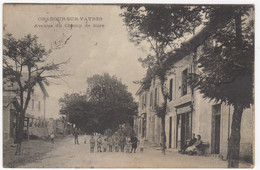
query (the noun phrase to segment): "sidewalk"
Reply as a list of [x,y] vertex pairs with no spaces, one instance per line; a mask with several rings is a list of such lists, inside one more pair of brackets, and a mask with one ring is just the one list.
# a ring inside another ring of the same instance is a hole
[[22,151],[21,155],[17,156],[15,156],[16,146],[15,144],[12,144],[9,142],[3,144],[3,167],[6,168],[13,168],[32,162],[36,160],[41,159],[41,157],[52,150],[54,150],[57,145],[64,137],[60,137],[55,139],[55,144],[51,144],[49,140],[40,140],[42,139],[25,141],[22,144]]
[[[178,153],[178,150],[180,149],[173,148],[169,148],[167,149],[166,150],[166,154],[179,155],[184,155],[192,157],[203,157],[211,159],[215,159],[217,161],[223,161],[227,163],[228,163],[227,161],[229,160],[225,159],[222,159],[224,158],[220,155],[216,154],[212,154],[198,155],[190,155]],[[240,168],[250,168],[252,165],[253,167],[253,165],[249,163],[242,160],[240,160]]]

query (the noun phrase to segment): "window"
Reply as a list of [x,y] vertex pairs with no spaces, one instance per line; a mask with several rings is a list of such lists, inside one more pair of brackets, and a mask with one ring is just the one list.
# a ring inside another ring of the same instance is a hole
[[172,94],[173,88],[172,89],[173,85],[173,79],[170,79],[169,88],[169,100],[172,101],[172,96],[173,98]]
[[142,101],[143,103],[143,98],[140,94],[139,103],[139,107],[142,108],[143,106]]
[[151,91],[150,96],[150,106],[153,106],[153,95]]
[[187,139],[185,140],[190,140],[192,136],[192,121],[191,112],[186,113],[184,114],[185,116],[185,123],[186,135],[185,133],[186,137],[185,138]]
[[142,99],[142,108],[143,110],[146,106],[146,94],[143,94]]
[[144,96],[142,94],[141,99],[141,107],[143,110],[144,107],[144,103],[143,105],[144,101]]
[[155,90],[155,96],[154,100],[155,98],[154,103],[156,107],[158,101],[157,100],[157,87]]
[[181,87],[182,92],[182,96],[186,95],[187,93],[187,87],[188,89],[187,82],[188,71],[186,68],[182,73],[182,89]]
[[142,120],[140,118],[139,123],[139,131],[138,132],[139,134],[142,133]]
[[144,108],[146,108],[147,98],[147,94],[145,92],[144,99]]
[[142,115],[142,135],[141,133],[142,137],[144,137],[145,139],[146,135],[146,123],[147,115],[148,114],[144,113]]
[[40,112],[41,108],[41,104],[39,100],[38,102],[38,109]]
[[34,99],[32,99],[32,109],[34,109]]

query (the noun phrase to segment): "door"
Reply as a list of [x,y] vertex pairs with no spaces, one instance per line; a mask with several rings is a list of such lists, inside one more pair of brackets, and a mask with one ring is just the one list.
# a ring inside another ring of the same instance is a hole
[[185,127],[185,114],[179,114],[177,117],[177,148],[180,149],[182,148],[185,143],[185,130],[186,132]]
[[144,138],[146,138],[146,126],[147,114],[145,113],[143,113],[142,118],[142,135],[140,135]]
[[185,113],[177,115],[177,140],[176,145],[177,143],[177,148],[181,148],[187,143],[188,142],[186,141],[191,139],[192,132],[191,125],[191,112],[186,112],[188,113]]
[[220,112],[221,110],[221,106],[220,104],[218,105],[214,105],[212,108],[212,138],[211,143],[212,141],[211,148],[211,152],[214,154],[219,154],[220,152],[220,132],[221,116]]
[[173,147],[172,146],[172,117],[170,117],[169,122],[169,148]]
[[16,113],[14,109],[10,109],[10,136],[11,138],[15,138],[16,134],[16,122],[17,124],[16,119]]
[[180,146],[182,149],[184,145],[186,140],[186,133],[185,135],[186,129],[185,125],[186,123],[186,118],[185,114],[182,114],[181,117],[181,142]]
[[179,150],[181,147],[181,130],[182,128],[181,127],[182,123],[181,114],[179,115],[177,115],[177,126],[176,130],[177,128],[176,137],[177,135],[176,141],[176,145]]

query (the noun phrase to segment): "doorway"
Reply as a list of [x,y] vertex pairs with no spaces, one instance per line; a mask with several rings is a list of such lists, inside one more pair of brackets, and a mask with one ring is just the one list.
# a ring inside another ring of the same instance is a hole
[[220,132],[221,116],[221,105],[219,104],[217,105],[212,106],[212,129],[211,146],[211,153],[214,154],[219,154],[220,152]]
[[186,112],[188,113],[184,113],[177,115],[177,143],[176,141],[177,148],[181,149],[185,145],[187,141],[191,139],[192,134],[191,123],[192,125],[191,118],[191,112]]
[[169,148],[172,148],[172,117],[170,117],[169,120]]
[[146,125],[147,115],[148,114],[144,113],[142,115],[142,130],[141,134],[142,138],[146,138]]

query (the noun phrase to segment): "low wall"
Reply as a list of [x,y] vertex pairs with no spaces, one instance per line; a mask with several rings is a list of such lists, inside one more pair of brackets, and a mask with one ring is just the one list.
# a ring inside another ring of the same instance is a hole
[[29,135],[33,135],[39,137],[48,137],[49,136],[48,129],[47,127],[30,127],[29,130]]
[[253,159],[253,148],[251,143],[241,143],[240,146],[240,158],[245,161],[251,163],[252,163]]

